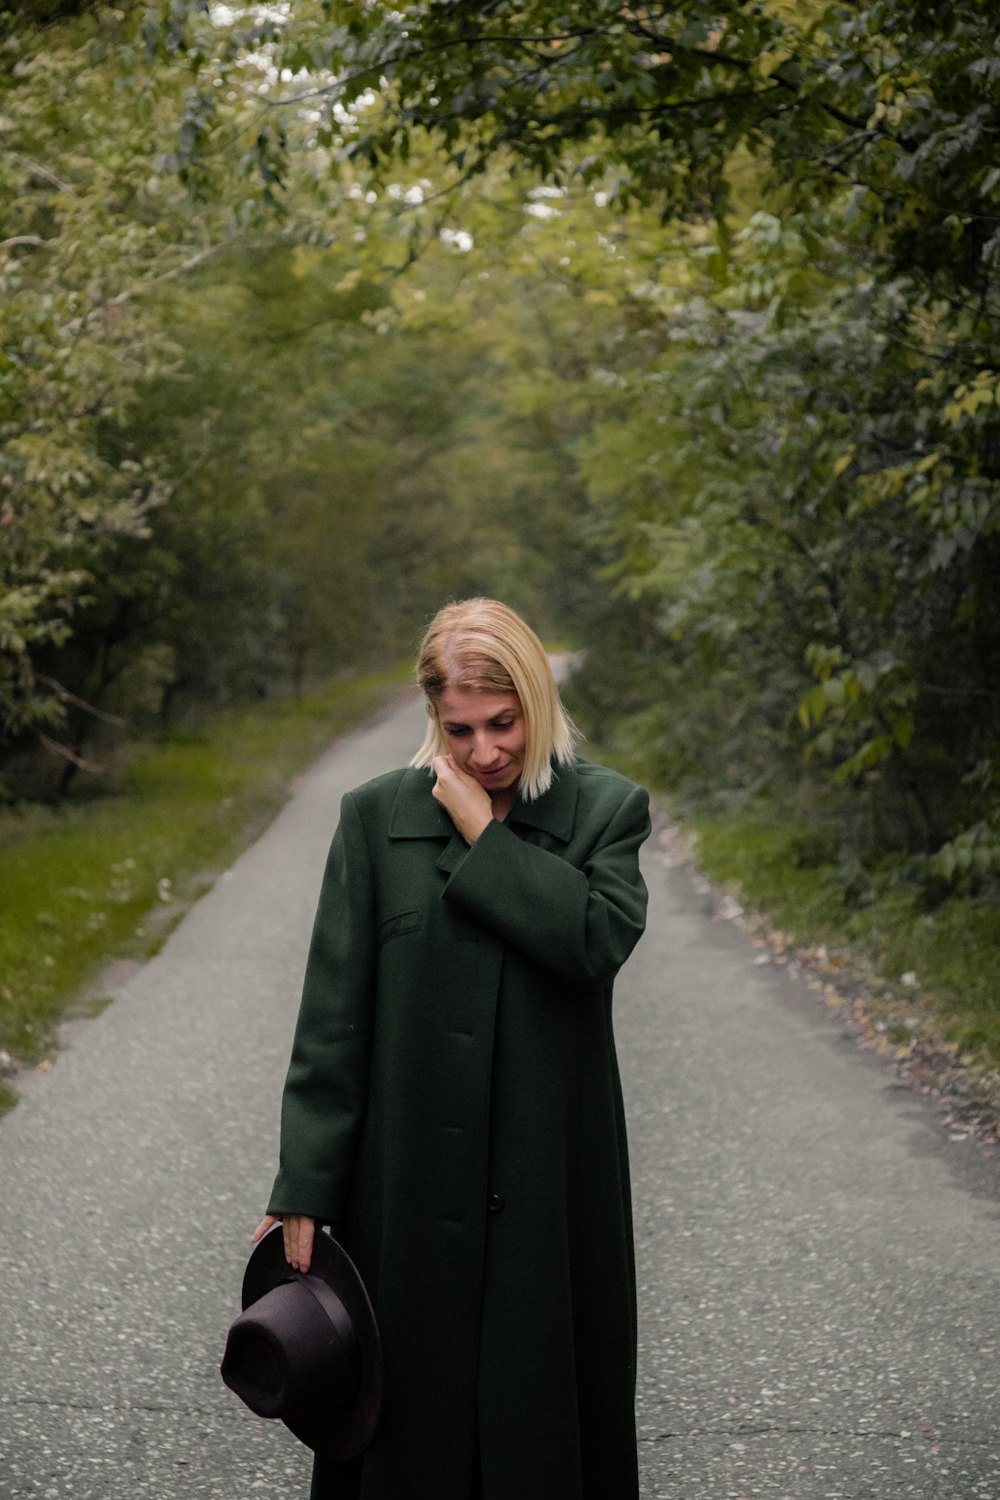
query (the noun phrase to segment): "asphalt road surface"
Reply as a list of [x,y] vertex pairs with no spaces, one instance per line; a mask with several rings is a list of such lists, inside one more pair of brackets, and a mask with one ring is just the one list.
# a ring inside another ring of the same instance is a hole
[[[753,964],[754,951],[733,925],[711,920],[702,897],[651,841],[644,858],[651,896],[649,931],[617,987],[617,1033],[630,1119],[641,1307],[640,1434],[644,1500],[731,1500],[759,1496],[820,1500],[1000,1500],[998,1166],[948,1134],[933,1107],[907,1093],[844,1038],[813,995],[776,970]],[[304,780],[286,809],[97,1020],[87,1024],[0,1127],[0,1500],[179,1500],[307,1493],[308,1456],[280,1424],[258,1421],[220,1383],[217,1368],[254,1226],[274,1172],[278,1100],[320,876],[342,791],[405,760],[420,737],[420,708],[411,702],[336,746]]]

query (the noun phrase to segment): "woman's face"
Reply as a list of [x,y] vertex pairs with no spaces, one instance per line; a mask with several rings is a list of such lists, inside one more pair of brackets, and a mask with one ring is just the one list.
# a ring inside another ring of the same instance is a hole
[[508,790],[515,786],[522,774],[527,744],[527,728],[517,694],[490,694],[458,688],[448,688],[437,702],[438,720],[449,751],[459,769],[472,776],[489,792]]

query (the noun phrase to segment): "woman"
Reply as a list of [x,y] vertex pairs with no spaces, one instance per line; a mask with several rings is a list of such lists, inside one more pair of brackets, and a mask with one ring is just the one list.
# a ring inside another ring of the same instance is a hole
[[316,1459],[313,1500],[634,1500],[638,1493],[634,1416],[635,1290],[625,1126],[611,1024],[612,981],[643,930],[646,899],[637,853],[649,830],[647,794],[622,776],[574,757],[573,735],[540,641],[515,613],[495,600],[475,599],[443,608],[426,631],[417,667],[429,715],[426,737],[410,768],[377,778],[344,797],[321,895],[283,1103],[280,1171],[257,1239],[281,1218],[288,1262],[308,1270],[315,1224],[330,1224],[366,1280],[381,1328],[386,1376],[380,1427],[370,1450],[349,1465]]

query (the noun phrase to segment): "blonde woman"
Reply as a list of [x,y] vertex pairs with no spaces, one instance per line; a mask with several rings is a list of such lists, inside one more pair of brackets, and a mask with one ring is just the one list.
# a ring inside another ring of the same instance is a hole
[[281,1218],[289,1265],[308,1270],[316,1225],[328,1224],[360,1268],[379,1318],[385,1362],[385,1395],[376,1438],[362,1458],[345,1463],[316,1458],[312,1500],[635,1500],[635,1289],[626,1136],[611,1020],[612,982],[644,929],[646,898],[637,855],[649,829],[647,793],[620,775],[580,759],[542,643],[519,616],[496,600],[474,599],[443,608],[425,634],[417,667],[428,710],[427,734],[410,767],[371,781],[345,797],[321,894],[283,1106],[280,1169],[257,1239]]

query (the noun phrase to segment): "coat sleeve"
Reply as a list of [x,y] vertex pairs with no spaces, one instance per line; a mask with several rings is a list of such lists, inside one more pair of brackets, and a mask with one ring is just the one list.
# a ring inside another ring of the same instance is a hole
[[267,1211],[309,1215],[325,1223],[338,1223],[343,1215],[365,1103],[374,1005],[374,939],[372,866],[362,821],[350,794],[342,800],[340,821],[331,846],[312,936],[293,1048],[282,1100],[279,1169]]
[[650,830],[647,792],[635,786],[612,813],[580,867],[553,853],[523,840],[503,822],[493,821],[468,851],[446,885],[443,897],[497,933],[503,940],[564,979],[597,988],[611,981],[630,953],[644,930],[647,894],[638,866],[638,851]]

